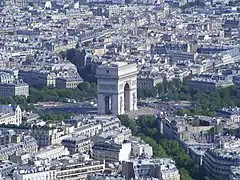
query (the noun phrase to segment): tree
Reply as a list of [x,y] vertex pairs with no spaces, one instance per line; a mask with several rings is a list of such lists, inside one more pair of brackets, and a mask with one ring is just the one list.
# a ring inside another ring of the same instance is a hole
[[89,82],[83,82],[78,85],[78,89],[81,91],[88,92],[91,86]]
[[182,168],[181,167],[179,171],[180,175],[180,180],[192,180],[191,176],[189,174],[186,170],[187,169]]
[[96,94],[97,94],[97,84],[96,83],[92,83],[90,84],[91,88],[91,93]]
[[175,93],[169,92],[168,94],[167,92],[167,97],[172,100],[174,101],[179,100],[178,95],[179,94]]
[[143,135],[142,139],[151,146],[152,146],[153,150],[153,156],[155,157],[164,158],[168,157],[168,156],[165,151],[161,145],[156,143],[157,142],[152,139],[152,138],[144,136]]
[[[188,79],[191,77],[187,77],[183,79],[182,83],[179,79],[173,79],[172,82],[168,82],[165,77],[162,83],[157,85],[156,84],[155,90],[156,89],[158,93],[162,91],[162,86],[163,88],[163,92],[167,94],[161,97],[166,100],[175,100],[173,101],[182,100],[188,100],[193,101],[195,105],[197,110],[184,110],[185,112],[184,114],[193,115],[198,115],[215,116],[216,112],[215,111],[220,109],[224,107],[231,107],[240,106],[240,101],[236,96],[236,92],[237,88],[236,86],[232,86],[224,88],[218,88],[216,91],[212,92],[201,92],[198,90],[189,90],[188,87]],[[146,91],[142,91],[140,95],[146,97],[146,94],[142,95]],[[179,115],[183,115],[183,112],[184,111],[178,111]]]
[[14,96],[13,98],[14,104],[22,104],[27,103],[26,98],[25,96]]
[[137,90],[138,92],[138,98],[143,98],[156,97],[157,93],[157,90],[155,88],[149,89],[138,88]]
[[180,116],[185,116],[183,115],[187,114],[187,111],[183,109],[180,109],[175,113]]
[[96,97],[97,93],[97,91],[96,84],[89,84],[88,82],[84,82],[84,83],[79,86],[81,86],[81,90],[77,89],[40,89],[30,88],[30,95],[27,100],[28,103],[34,103],[44,101],[61,101],[65,102],[66,100],[66,98],[73,99],[80,101],[85,100],[89,100]]
[[55,91],[51,89],[46,89],[45,92],[47,94],[50,96],[57,96],[58,97],[59,96],[57,91]]
[[150,128],[152,129],[148,129],[148,134],[150,137],[154,137],[157,132],[157,129],[155,128]]
[[65,119],[63,115],[58,113],[55,113],[51,111],[47,112],[45,112],[41,114],[40,118],[44,120],[45,121],[51,122],[62,121]]
[[199,110],[197,108],[191,107],[189,110],[190,113],[188,114],[194,114],[192,115],[196,114],[196,116],[199,112]]
[[136,120],[136,124],[141,127],[150,128],[155,128],[156,124],[156,118],[154,116],[150,115],[143,115],[139,116]]
[[121,122],[121,124],[127,127],[129,127],[131,125],[131,121],[129,117],[127,116],[129,115],[118,115],[118,117]]
[[129,115],[118,115],[118,117],[121,123],[122,124],[127,127],[128,127],[132,130],[132,134],[135,135],[137,131],[137,128],[134,120],[132,120],[127,116]]

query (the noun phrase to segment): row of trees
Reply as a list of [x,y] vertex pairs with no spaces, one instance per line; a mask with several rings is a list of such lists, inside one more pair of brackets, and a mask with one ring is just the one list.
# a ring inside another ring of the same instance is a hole
[[137,95],[139,99],[152,97],[156,97],[157,96],[157,92],[155,88],[151,89],[146,89],[138,88],[137,91]]
[[160,97],[168,97],[173,100],[174,99],[181,99],[185,100],[190,99],[190,95],[188,93],[188,88],[187,81],[188,83],[188,78],[184,78],[182,82],[178,79],[173,79],[172,81],[168,81],[165,79],[164,78],[162,83],[158,83],[153,89],[144,89],[138,88],[138,97],[141,98],[156,97],[157,95]]
[[59,113],[51,111],[45,111],[47,112],[41,111],[39,111],[40,118],[44,121],[47,122],[51,122],[51,123],[55,122],[59,122],[69,118],[75,114],[67,113],[68,114],[63,113]]
[[179,109],[176,114],[180,116],[188,115],[189,116],[197,115],[201,115],[213,117],[216,116],[216,112],[214,111],[210,111],[202,109],[194,108],[196,107],[192,107],[188,109]]
[[78,89],[50,89],[46,88],[42,89],[30,88],[30,94],[28,98],[25,98],[25,96],[6,97],[0,97],[0,103],[3,104],[21,104],[19,105],[26,104],[31,104],[39,102],[50,101],[64,101],[67,99],[65,98],[73,99],[81,101],[96,98],[97,94],[97,87],[95,83],[93,83],[83,82],[78,85]]
[[68,114],[58,113],[50,111],[41,111],[34,106],[33,103],[29,103],[29,100],[27,99],[23,96],[16,96],[14,97],[8,97],[6,98],[0,97],[0,103],[3,104],[7,105],[10,104],[14,105],[18,105],[20,106],[22,110],[29,111],[31,111],[35,113],[38,113],[41,119],[45,120],[43,121],[48,121],[53,122],[62,121],[67,118],[69,118],[74,114]]
[[[182,83],[179,79],[173,79],[172,81],[168,81],[165,79],[164,78],[162,83],[158,83],[153,89],[142,89],[138,88],[138,98],[142,98],[155,97],[158,95],[158,96],[163,98],[166,97],[172,99],[178,99],[183,98],[184,100],[189,98],[191,97],[185,97],[186,95],[184,94],[186,94],[188,90],[187,81],[188,83],[188,78],[184,78]],[[180,97],[180,95],[183,96],[185,96],[184,97]],[[182,94],[180,93],[181,91],[182,93]]]
[[173,159],[176,163],[176,165],[179,170],[181,176],[181,180],[192,180],[192,178],[199,180],[207,179],[207,177],[204,177],[204,172],[202,168],[197,164],[185,153],[183,149],[177,141],[171,140],[166,139],[156,128],[158,123],[155,117],[153,116],[147,115],[139,116],[135,121],[130,119],[127,115],[120,115],[122,116],[118,116],[121,121],[122,124],[130,128],[135,136],[140,136],[145,142],[150,144],[153,148],[153,153],[155,157],[165,158],[168,157]]
[[34,105],[35,103],[47,101],[62,101],[62,102],[66,101],[66,98],[78,100],[78,101],[89,100],[96,98],[97,92],[97,87],[95,83],[92,83],[84,82],[79,84],[78,89],[48,89],[46,88],[42,89],[30,88],[30,94],[28,98],[24,96],[6,97],[0,97],[0,103],[6,105],[10,104],[14,105],[18,105],[20,106],[22,110],[31,111],[39,114],[42,119],[46,121],[60,121],[65,119],[71,116],[73,114],[68,114],[68,115],[52,112],[44,112],[37,109]]
[[79,101],[88,100],[96,97],[97,93],[97,88],[96,84],[92,83],[91,84],[87,82],[83,82],[78,85],[78,89],[40,89],[30,88],[30,95],[28,99],[26,100],[31,103],[35,103],[43,101],[64,101],[67,99],[66,98],[78,100]]
[[139,89],[138,94],[139,98],[156,97],[157,95],[162,99],[176,101],[190,101],[194,103],[196,108],[193,108],[189,110],[181,110],[177,113],[180,115],[184,114],[193,115],[195,114],[213,116],[215,115],[215,111],[224,107],[240,107],[240,99],[236,98],[237,90],[237,86],[232,86],[224,88],[219,88],[215,91],[210,93],[190,90],[188,87],[188,78],[184,78],[182,82],[178,79],[174,79],[171,81],[167,81],[164,79],[162,83],[157,84],[154,89]]
[[20,106],[22,110],[37,112],[37,110],[33,104],[28,102],[25,96],[17,96],[13,97],[0,97],[0,104],[8,105],[9,104],[14,105],[18,105]]

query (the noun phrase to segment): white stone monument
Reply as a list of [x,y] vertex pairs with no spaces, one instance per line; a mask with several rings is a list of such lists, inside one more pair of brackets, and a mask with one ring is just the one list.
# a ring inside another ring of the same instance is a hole
[[96,71],[96,75],[98,87],[98,114],[112,114],[117,115],[124,114],[128,111],[133,111],[137,110],[137,74],[138,72],[136,64],[128,64],[124,62],[112,62],[97,67]]

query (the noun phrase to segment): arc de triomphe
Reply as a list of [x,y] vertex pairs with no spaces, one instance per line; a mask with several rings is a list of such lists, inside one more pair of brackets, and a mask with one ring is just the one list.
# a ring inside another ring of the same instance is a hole
[[116,115],[123,114],[128,111],[133,111],[137,110],[137,74],[138,72],[136,64],[128,64],[124,62],[112,62],[97,67],[96,71],[96,75],[98,86],[98,114],[114,114]]

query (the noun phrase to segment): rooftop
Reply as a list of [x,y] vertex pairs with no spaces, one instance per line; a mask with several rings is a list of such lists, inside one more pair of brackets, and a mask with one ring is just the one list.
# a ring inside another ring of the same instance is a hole
[[218,146],[211,148],[207,151],[210,153],[214,156],[220,158],[225,159],[231,161],[238,162],[240,165],[240,139],[238,139],[232,136],[232,137],[227,136],[223,139],[222,137],[219,141],[219,142]]
[[168,158],[149,159],[147,158],[143,159],[139,158],[140,159],[135,158],[137,159],[133,159],[130,161],[134,163],[133,164],[135,170],[140,169],[145,167],[143,166],[160,166],[160,170],[163,172],[178,172],[178,169],[177,169],[173,160]]

